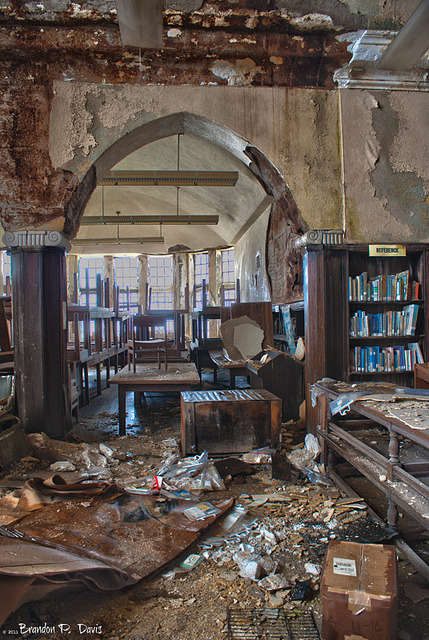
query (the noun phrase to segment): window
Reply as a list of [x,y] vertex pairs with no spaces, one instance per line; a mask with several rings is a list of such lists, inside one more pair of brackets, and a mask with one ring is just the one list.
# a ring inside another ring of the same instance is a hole
[[137,313],[139,309],[138,284],[138,276],[139,266],[137,257],[117,257],[114,259],[115,281],[116,286],[119,287],[119,311],[129,311],[133,314]]
[[[97,257],[82,257],[79,261],[79,280],[80,304],[86,306],[97,306],[97,292],[96,288],[97,280],[97,274],[104,278],[104,259]],[[101,301],[101,305],[102,307],[105,301]]]
[[222,306],[231,306],[236,300],[236,288],[235,265],[235,254],[234,249],[221,251],[221,302]]
[[[209,260],[208,253],[199,253],[194,255],[194,289],[195,293],[194,304],[194,308],[202,308],[202,283],[204,279],[208,285],[209,268]],[[208,292],[208,286],[206,288],[206,296]]]
[[10,283],[11,279],[11,256],[6,253],[6,251],[2,251],[2,267],[3,277],[4,295],[6,295],[7,288],[6,290],[7,277],[8,278]]
[[150,292],[150,303],[149,307],[151,310],[162,309],[173,309],[173,260],[171,256],[149,256],[148,268],[149,270],[148,280]]

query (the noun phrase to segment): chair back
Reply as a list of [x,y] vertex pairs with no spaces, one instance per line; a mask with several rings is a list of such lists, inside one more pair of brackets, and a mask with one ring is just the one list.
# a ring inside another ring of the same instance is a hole
[[[168,347],[167,338],[167,318],[163,315],[134,315],[132,323],[132,345],[129,345],[129,358],[128,363],[130,367],[130,361],[132,358],[134,373],[136,370],[136,363],[138,359],[144,357],[144,352],[150,350],[154,347],[158,357],[158,367],[161,368],[161,354],[164,354],[165,369],[167,370],[167,351]],[[164,330],[163,341],[160,345],[161,339],[157,339],[154,335],[150,337],[150,329],[161,328]],[[147,330],[148,335],[143,336],[136,333],[140,330],[142,331]]]
[[166,336],[167,331],[166,324],[167,321],[165,316],[161,315],[134,315],[133,318],[133,338],[135,338],[136,332],[139,329],[153,329],[161,326],[164,330]]

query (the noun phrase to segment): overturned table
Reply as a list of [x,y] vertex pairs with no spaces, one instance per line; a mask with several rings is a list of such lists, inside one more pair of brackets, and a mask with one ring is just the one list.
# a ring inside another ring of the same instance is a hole
[[110,383],[118,385],[119,421],[119,435],[126,435],[126,393],[129,391],[140,392],[160,392],[183,391],[190,390],[200,383],[200,379],[193,363],[185,362],[173,363],[168,363],[168,368],[166,372],[164,368],[159,369],[155,363],[147,364],[137,364],[136,372],[134,373],[132,369],[124,368],[117,374],[111,378]]

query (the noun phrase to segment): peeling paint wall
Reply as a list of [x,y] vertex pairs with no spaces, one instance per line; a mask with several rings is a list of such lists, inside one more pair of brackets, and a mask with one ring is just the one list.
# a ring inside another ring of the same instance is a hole
[[[139,52],[121,45],[114,0],[23,2],[0,0],[0,121],[3,141],[0,151],[0,213],[4,229],[42,225],[61,230],[68,205],[76,220],[96,181],[94,162],[114,143],[150,121],[176,112],[191,112],[225,126],[259,149],[283,175],[305,224],[311,228],[345,228],[348,241],[428,240],[428,170],[424,145],[428,132],[428,94],[397,92],[341,91],[342,117],[331,74],[351,56],[335,36],[342,31],[363,28],[399,28],[417,6],[418,0],[207,0],[166,0],[164,7],[164,48]],[[253,257],[256,251],[267,263],[258,280],[258,295],[251,282],[246,282],[246,299],[268,294],[270,277],[279,302],[283,295],[282,282],[293,280],[299,265],[296,259],[285,269],[279,269],[275,259],[283,251],[293,255],[289,246],[296,230],[283,225],[286,216],[279,206],[270,232],[271,251],[265,252],[266,221],[264,215],[239,242],[238,249],[241,272],[253,274]],[[340,130],[345,158],[341,166]],[[346,182],[342,191],[342,168]]]
[[55,82],[51,115],[50,138],[50,154],[53,164],[81,176],[107,148],[119,138],[151,120],[176,112],[188,111],[205,117],[227,127],[260,149],[280,171],[291,189],[301,214],[309,227],[338,227],[341,223],[341,178],[338,142],[338,114],[336,93],[323,90],[244,87],[192,87],[118,86],[77,83]]
[[346,90],[341,92],[343,120],[345,193],[345,215],[347,238],[348,242],[429,241],[429,166],[427,162],[427,141],[429,134],[429,95],[425,93],[399,91],[395,92]]

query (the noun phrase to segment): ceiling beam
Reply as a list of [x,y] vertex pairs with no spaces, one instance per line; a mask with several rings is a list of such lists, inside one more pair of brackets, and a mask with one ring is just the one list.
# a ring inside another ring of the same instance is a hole
[[116,6],[121,37],[122,43],[126,46],[130,46],[144,48],[162,48],[163,44],[163,0],[116,0]]
[[80,246],[84,246],[112,244],[120,245],[129,244],[142,244],[163,243],[165,242],[164,237],[160,236],[155,236],[155,237],[117,238],[100,238],[78,239],[71,240],[72,245]]
[[96,216],[84,216],[81,221],[80,226],[97,225],[125,224],[130,225],[214,225],[218,224],[219,219],[218,215],[172,215],[137,215],[127,216],[106,216],[102,217]]
[[106,176],[102,178],[99,184],[103,186],[235,186],[238,179],[238,172],[232,171],[118,171],[110,171]]
[[393,70],[405,70],[412,69],[419,61],[429,48],[429,0],[422,0],[419,5],[391,43],[387,47],[375,64],[375,68]]

